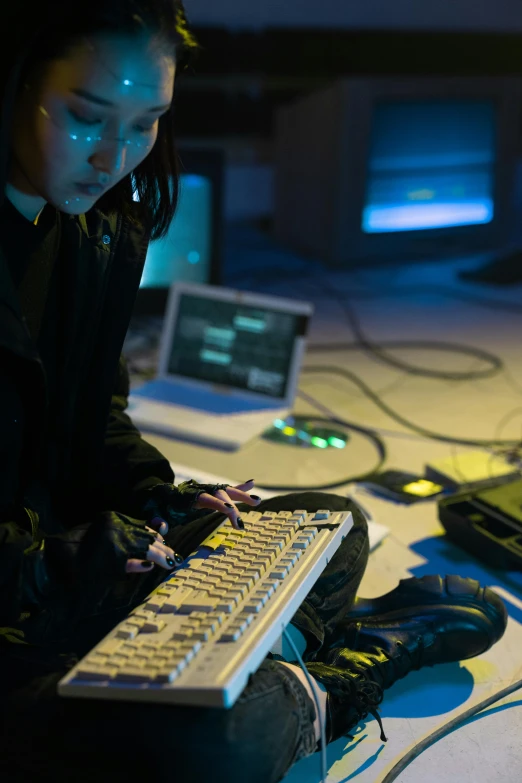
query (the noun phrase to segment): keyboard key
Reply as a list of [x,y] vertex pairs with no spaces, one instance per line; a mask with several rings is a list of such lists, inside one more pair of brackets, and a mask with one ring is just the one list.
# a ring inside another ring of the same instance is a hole
[[165,621],[157,619],[159,620],[150,620],[146,622],[141,629],[141,633],[154,633],[162,631],[166,626]]
[[236,605],[236,601],[229,598],[223,598],[217,603],[216,608],[219,611],[227,614],[231,614],[234,610]]
[[225,614],[221,612],[216,612],[214,613],[210,613],[205,617],[209,620],[215,621],[214,620],[220,625],[224,622],[225,618]]
[[269,595],[267,591],[263,590],[261,591],[256,591],[252,594],[251,599],[255,601],[259,600],[259,602],[260,600],[264,606],[269,599]]
[[263,607],[264,603],[262,600],[254,598],[252,595],[249,600],[244,607],[244,611],[251,613],[256,613],[260,612]]
[[331,511],[326,509],[322,509],[316,511],[314,516],[313,519],[318,521],[320,520],[324,520],[329,519]]
[[222,588],[209,590],[208,592],[210,597],[214,598],[215,599],[221,599],[225,596],[227,592],[226,585]]
[[213,611],[216,605],[216,599],[210,597],[206,591],[194,591],[186,601],[179,609],[179,614],[189,614],[196,611],[202,611],[209,612]]
[[112,638],[101,642],[96,649],[98,654],[112,655],[116,652],[121,648],[123,643],[121,639],[116,639]]
[[193,630],[191,629],[189,630],[185,630],[183,631],[179,630],[174,632],[172,636],[172,639],[178,641],[184,641],[190,639],[192,636]]
[[123,624],[123,625],[119,627],[116,633],[117,638],[122,639],[133,639],[138,635],[139,630],[136,626]]
[[249,626],[255,618],[253,614],[252,614],[241,613],[236,616],[236,621],[246,623],[247,626]]
[[231,627],[225,631],[217,641],[220,643],[225,642],[233,642],[238,640],[241,636],[242,632],[239,628],[235,628]]
[[284,579],[287,573],[287,568],[283,566],[278,566],[273,570],[271,571],[270,576],[271,579]]
[[227,536],[222,534],[213,534],[210,539],[207,540],[202,544],[206,547],[214,550],[218,548],[224,544],[227,539]]
[[134,666],[130,667],[125,667],[118,669],[114,678],[115,681],[124,682],[141,683],[150,682],[155,678],[156,670],[152,670]]
[[88,666],[102,666],[106,665],[108,660],[107,656],[97,653],[93,653],[88,655],[85,659],[85,664]]
[[132,615],[127,618],[126,623],[127,626],[133,626],[137,628],[137,629],[141,629],[143,626],[145,622],[144,620],[139,618]]

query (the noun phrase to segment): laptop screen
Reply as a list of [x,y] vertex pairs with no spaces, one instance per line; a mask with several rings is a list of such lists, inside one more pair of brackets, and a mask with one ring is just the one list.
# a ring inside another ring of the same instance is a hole
[[267,309],[255,306],[200,297],[190,294],[183,294],[180,298],[167,371],[180,376],[242,389],[271,397],[284,399],[287,391],[296,339],[306,334],[308,319],[306,315]]

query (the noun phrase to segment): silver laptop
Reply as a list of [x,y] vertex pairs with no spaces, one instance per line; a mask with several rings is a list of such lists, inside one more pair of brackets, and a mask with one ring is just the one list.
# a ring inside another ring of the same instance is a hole
[[186,441],[233,451],[271,427],[276,419],[284,419],[292,410],[305,347],[307,330],[314,306],[305,302],[192,283],[174,283],[170,291],[162,334],[157,378],[138,388],[130,395],[128,413],[139,430],[170,436]]

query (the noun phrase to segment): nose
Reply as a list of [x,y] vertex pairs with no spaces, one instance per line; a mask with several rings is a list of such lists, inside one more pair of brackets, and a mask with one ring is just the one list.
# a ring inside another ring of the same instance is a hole
[[93,166],[96,170],[108,174],[111,178],[115,178],[123,173],[126,164],[127,152],[127,147],[124,140],[108,140],[101,143],[95,153],[91,156],[90,161]]

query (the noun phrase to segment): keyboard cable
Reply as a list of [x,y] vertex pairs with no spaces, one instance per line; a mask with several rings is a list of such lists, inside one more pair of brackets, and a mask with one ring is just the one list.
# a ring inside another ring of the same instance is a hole
[[321,714],[319,702],[313,682],[311,677],[294,642],[288,633],[285,628],[282,634],[291,647],[295,655],[297,660],[301,667],[312,692],[319,723],[320,731],[321,750],[320,753],[321,779],[322,783],[326,783],[327,775],[326,731],[326,729]]

